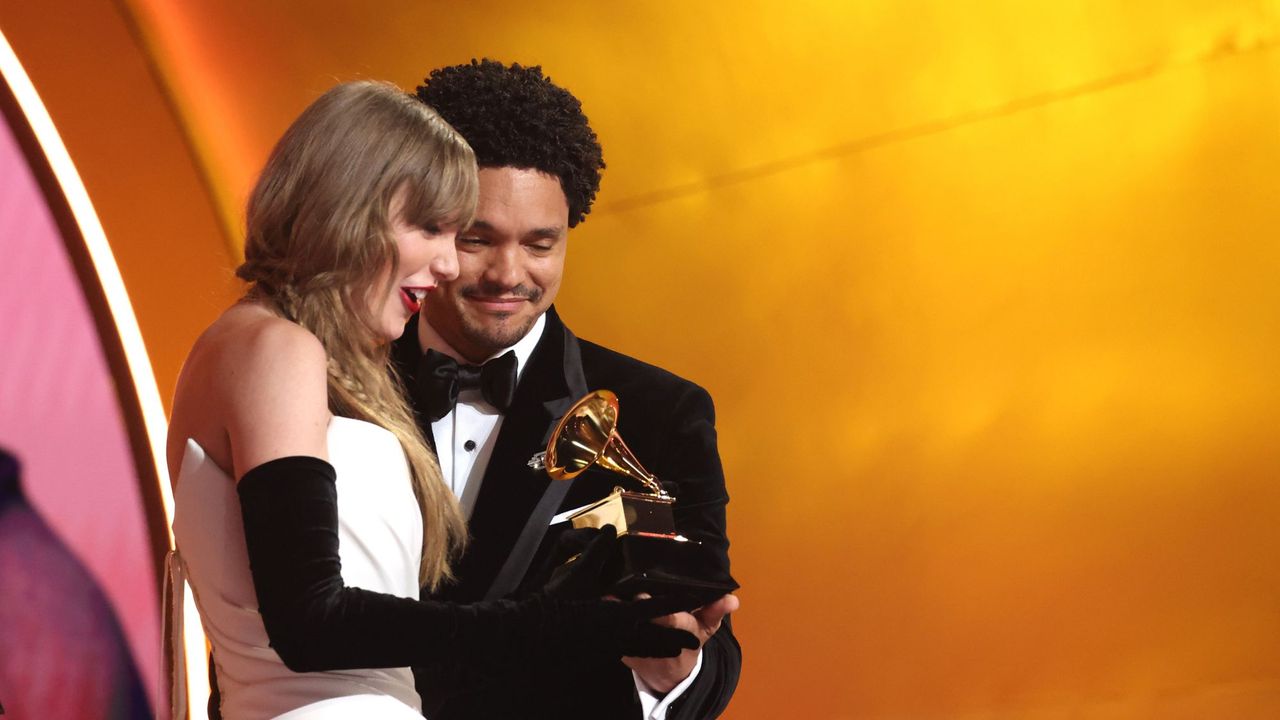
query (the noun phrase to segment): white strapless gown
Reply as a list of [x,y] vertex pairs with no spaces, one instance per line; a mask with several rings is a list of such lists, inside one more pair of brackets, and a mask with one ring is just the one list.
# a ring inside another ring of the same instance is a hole
[[[235,484],[194,441],[188,440],[175,494],[174,538],[206,633],[211,643],[225,720],[284,718],[291,720],[321,720],[359,717],[421,720],[420,703],[409,668],[376,669],[299,673],[290,672],[269,644],[257,604],[246,551],[240,506]],[[328,426],[329,461],[336,469],[341,570],[345,585],[417,599],[422,542],[421,516],[402,449],[393,433],[371,423],[335,416]]]

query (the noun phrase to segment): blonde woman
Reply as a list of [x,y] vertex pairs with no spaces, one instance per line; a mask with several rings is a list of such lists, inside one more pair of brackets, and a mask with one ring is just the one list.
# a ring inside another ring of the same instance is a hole
[[457,274],[455,235],[471,221],[477,194],[475,157],[463,139],[428,107],[392,86],[370,82],[337,85],[304,110],[275,148],[249,200],[244,264],[236,272],[249,286],[242,300],[222,314],[197,340],[178,380],[167,450],[177,506],[174,527],[178,550],[212,647],[224,718],[421,717],[409,665],[513,669],[551,654],[672,656],[697,643],[691,635],[647,622],[673,610],[671,601],[612,602],[541,595],[525,601],[456,605],[418,601],[420,587],[434,588],[450,578],[449,564],[465,540],[464,522],[388,366],[388,348],[428,292]]

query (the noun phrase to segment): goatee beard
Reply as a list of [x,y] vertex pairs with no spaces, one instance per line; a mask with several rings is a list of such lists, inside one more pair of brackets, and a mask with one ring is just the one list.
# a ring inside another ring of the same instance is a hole
[[464,318],[461,324],[461,328],[467,341],[474,346],[483,350],[486,355],[491,355],[503,350],[517,343],[529,333],[538,318],[537,314],[517,327],[502,327],[496,328],[471,322]]

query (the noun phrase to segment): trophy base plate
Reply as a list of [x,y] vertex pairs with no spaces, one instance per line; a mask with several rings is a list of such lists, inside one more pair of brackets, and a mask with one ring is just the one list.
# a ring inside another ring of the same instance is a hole
[[739,584],[722,569],[714,551],[696,541],[680,540],[667,536],[632,533],[618,538],[620,550],[616,557],[612,574],[618,578],[611,586],[610,593],[622,598],[630,598],[641,592],[657,597],[686,596],[707,604],[738,588]]

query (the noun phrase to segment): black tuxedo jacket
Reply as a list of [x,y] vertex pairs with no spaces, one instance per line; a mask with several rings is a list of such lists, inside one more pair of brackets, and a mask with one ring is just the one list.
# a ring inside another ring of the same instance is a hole
[[[505,415],[469,522],[470,544],[454,570],[458,580],[436,597],[459,601],[521,595],[538,590],[539,569],[547,566],[560,527],[547,529],[551,516],[604,497],[623,479],[594,467],[571,481],[552,482],[543,471],[530,468],[527,461],[544,448],[556,423],[573,402],[591,390],[608,389],[618,394],[620,405],[618,430],[636,456],[677,500],[673,510],[678,532],[715,550],[727,576],[729,568],[725,513],[728,498],[717,448],[712,399],[703,388],[656,367],[574,337],[551,308],[543,333],[522,374],[512,406]],[[639,718],[640,706],[631,673],[619,660],[603,665],[529,668],[513,677],[477,677],[460,668],[424,668],[417,674],[426,716],[432,720],[491,718]],[[722,712],[737,685],[742,654],[727,620],[703,648],[703,666],[694,683],[668,710],[668,720],[714,718]],[[412,398],[420,354],[414,320],[393,350],[394,358]],[[421,422],[425,437],[432,438],[430,422]]]

